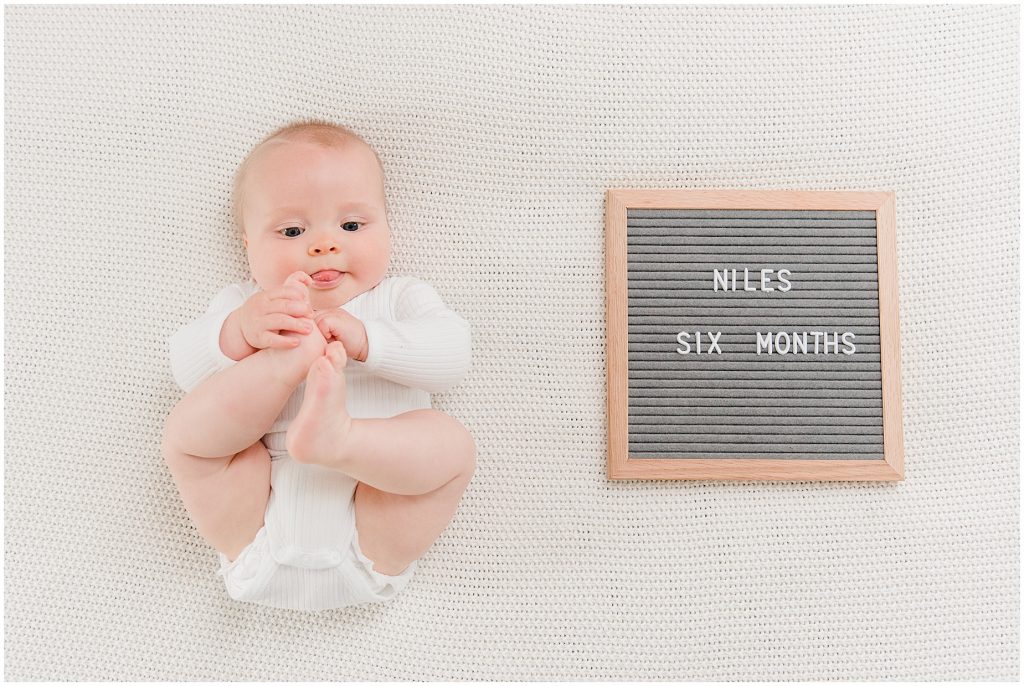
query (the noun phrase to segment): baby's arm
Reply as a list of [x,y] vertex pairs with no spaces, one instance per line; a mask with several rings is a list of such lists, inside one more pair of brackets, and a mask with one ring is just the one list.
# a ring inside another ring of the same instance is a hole
[[237,342],[228,337],[226,346],[222,348],[222,331],[226,322],[249,297],[238,283],[226,287],[214,296],[205,314],[184,326],[172,335],[169,341],[170,363],[173,378],[184,391],[190,392],[204,380],[215,373],[232,365],[244,356],[238,354]]
[[407,277],[394,286],[395,319],[375,318],[363,320],[368,348],[365,362],[351,361],[356,366],[361,365],[370,373],[400,384],[434,393],[446,391],[459,383],[468,371],[471,360],[471,330],[467,321],[446,306],[434,289],[426,282]]

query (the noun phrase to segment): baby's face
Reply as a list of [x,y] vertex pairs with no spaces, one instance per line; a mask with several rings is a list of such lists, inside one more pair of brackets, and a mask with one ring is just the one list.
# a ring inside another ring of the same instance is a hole
[[341,149],[324,147],[306,142],[276,140],[268,143],[251,159],[244,185],[242,214],[248,260],[253,278],[263,290],[280,286],[291,273],[301,271],[313,276],[314,282],[309,288],[311,303],[314,310],[336,308],[377,285],[385,277],[390,257],[390,229],[386,219],[383,177],[372,150],[356,141]]

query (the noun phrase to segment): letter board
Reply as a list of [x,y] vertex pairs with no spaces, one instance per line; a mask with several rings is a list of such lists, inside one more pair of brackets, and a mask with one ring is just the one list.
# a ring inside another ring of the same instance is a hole
[[885,192],[611,190],[606,199],[609,478],[804,480],[902,480],[903,468],[894,195]]

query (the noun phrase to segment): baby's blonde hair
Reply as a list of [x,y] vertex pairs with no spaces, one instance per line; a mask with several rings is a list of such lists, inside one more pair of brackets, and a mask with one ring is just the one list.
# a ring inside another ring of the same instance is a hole
[[347,127],[320,119],[307,119],[288,124],[274,131],[253,147],[237,169],[234,179],[232,194],[232,212],[235,225],[239,234],[244,234],[242,215],[244,181],[254,155],[262,146],[273,140],[301,141],[314,143],[326,147],[343,147],[355,140],[367,146],[374,154],[381,171],[382,178],[384,178],[384,167],[377,152],[363,138]]

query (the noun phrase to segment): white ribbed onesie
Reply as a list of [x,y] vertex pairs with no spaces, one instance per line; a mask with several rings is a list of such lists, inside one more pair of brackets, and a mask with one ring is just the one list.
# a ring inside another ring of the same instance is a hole
[[[290,609],[318,610],[386,600],[400,591],[412,576],[417,562],[395,577],[377,572],[359,547],[354,514],[355,479],[338,471],[296,462],[285,451],[286,431],[302,404],[305,388],[304,381],[294,392],[262,441],[271,455],[271,493],[266,510],[264,526],[234,562],[219,552],[220,570],[230,596],[237,600]],[[414,277],[390,277],[340,307],[363,322],[369,346],[365,363],[349,358],[345,370],[348,411],[353,418],[383,418],[431,406],[429,393],[445,391],[458,383],[469,369],[471,353],[470,324],[447,307],[430,285]],[[225,287],[213,299],[206,314],[177,331],[170,339],[170,361],[175,381],[188,393],[213,373],[236,363],[220,349],[219,338],[224,320],[260,288],[253,280]]]

